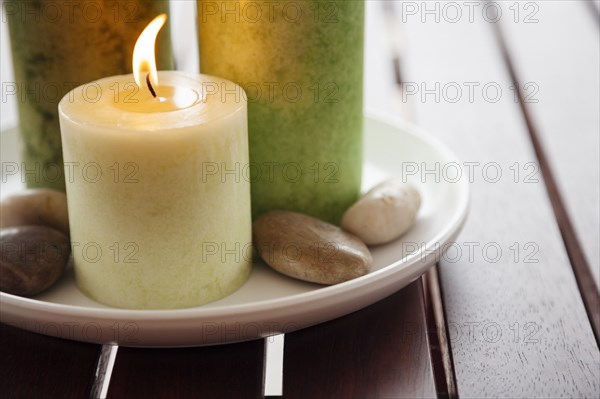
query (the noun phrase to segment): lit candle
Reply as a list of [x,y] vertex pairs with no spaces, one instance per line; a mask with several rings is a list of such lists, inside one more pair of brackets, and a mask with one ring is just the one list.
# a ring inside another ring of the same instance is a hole
[[[240,170],[240,165],[248,165],[247,113],[245,97],[241,87],[220,78],[171,71],[157,73],[153,60],[154,40],[167,16],[161,15],[151,22],[138,41],[134,54],[134,74],[109,77],[78,87],[63,98],[59,105],[71,234],[77,283],[83,292],[97,301],[117,307],[150,309],[188,307],[210,302],[232,293],[246,281],[251,269],[251,220],[249,180],[235,174],[223,175],[214,173],[216,169]],[[151,54],[142,57],[140,51]]]

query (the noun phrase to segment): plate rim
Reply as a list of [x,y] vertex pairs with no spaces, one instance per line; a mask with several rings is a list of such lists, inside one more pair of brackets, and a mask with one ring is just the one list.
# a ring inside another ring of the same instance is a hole
[[[417,277],[426,271],[434,262],[423,258],[423,251],[430,248],[431,243],[445,244],[456,237],[466,222],[470,201],[470,191],[468,182],[460,178],[455,192],[458,198],[457,206],[453,211],[452,218],[445,224],[444,228],[427,241],[426,246],[418,251],[393,262],[364,276],[335,285],[321,287],[317,289],[276,298],[260,300],[247,303],[223,305],[207,308],[202,306],[178,309],[142,309],[96,308],[83,305],[63,304],[28,298],[0,292],[0,317],[7,313],[7,306],[11,308],[10,313],[14,314],[22,309],[41,313],[88,319],[119,321],[155,322],[179,320],[192,321],[211,317],[221,319],[243,315],[245,317],[266,312],[277,312],[296,305],[304,305],[327,298],[337,297],[389,278],[400,272],[410,275],[417,272]],[[399,130],[425,143],[446,160],[459,162],[459,158],[445,144],[420,127],[391,115],[368,109],[364,114],[364,118]]]

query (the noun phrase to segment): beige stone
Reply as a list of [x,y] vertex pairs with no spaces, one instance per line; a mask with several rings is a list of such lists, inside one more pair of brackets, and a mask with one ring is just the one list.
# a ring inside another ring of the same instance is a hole
[[303,214],[285,211],[273,211],[263,215],[254,222],[253,229],[253,240],[258,252],[264,261],[274,269],[289,276],[306,281],[324,284],[335,284],[362,276],[369,272],[372,261],[372,257],[366,245],[356,237],[331,224]]
[[0,228],[29,225],[42,225],[54,228],[69,236],[69,225],[66,195],[62,192],[50,189],[27,189],[8,196],[0,202]]

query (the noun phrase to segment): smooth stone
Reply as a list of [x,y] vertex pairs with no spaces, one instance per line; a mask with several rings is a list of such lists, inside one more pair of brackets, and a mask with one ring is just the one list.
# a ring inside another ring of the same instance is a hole
[[348,233],[333,225],[315,218],[295,212],[281,211],[271,211],[258,218],[253,225],[253,240],[259,254],[264,261],[274,269],[286,275],[302,280],[322,284],[335,284],[363,276],[369,272],[372,261],[372,257],[366,245],[353,235]]
[[16,295],[25,296],[35,295],[47,289],[59,279],[65,269],[71,251],[69,239],[66,235],[59,231],[45,226],[19,226],[17,227],[5,228],[0,230],[0,291]]
[[69,223],[67,207],[67,199],[65,193],[50,189],[27,189],[8,196],[0,202],[0,228],[9,227],[31,225],[41,225],[51,227],[69,235]]
[[374,187],[344,213],[341,224],[342,228],[354,234],[368,245],[374,245],[387,243],[399,237],[410,229],[414,223],[421,204],[421,196],[415,187],[398,179],[386,181]]

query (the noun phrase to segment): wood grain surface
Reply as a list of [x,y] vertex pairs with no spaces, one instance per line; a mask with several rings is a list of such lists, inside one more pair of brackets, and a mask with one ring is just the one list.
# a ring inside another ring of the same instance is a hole
[[[534,2],[454,2],[395,2],[367,1],[365,98],[367,107],[411,117],[445,143],[464,161],[458,168],[462,178],[472,182],[472,210],[464,230],[445,256],[440,255],[439,278],[443,304],[427,301],[437,285],[417,280],[401,291],[365,309],[327,323],[286,335],[283,388],[285,398],[451,397],[600,397],[600,355],[572,267],[573,251],[579,251],[598,285],[598,115],[599,93],[598,6],[598,1],[584,3],[580,1]],[[255,341],[214,347],[174,349],[119,349],[108,394],[110,398],[153,397],[262,397],[264,341]],[[0,324],[0,391],[3,397],[88,397],[93,387],[100,346],[51,338]],[[546,159],[572,232],[566,240],[564,222],[558,222],[537,155]],[[419,170],[423,179],[455,179],[456,165],[440,165],[436,171]],[[523,100],[539,100],[520,104],[506,61],[513,65]],[[509,55],[505,60],[495,33],[500,27]],[[532,145],[531,125],[540,144]],[[500,18],[493,17],[496,6],[503,8]],[[525,24],[526,17],[537,19],[537,23]],[[451,353],[443,351],[446,340]]]
[[101,346],[54,338],[25,331],[0,323],[0,393],[3,398],[84,398],[89,396],[94,380],[94,374]]
[[120,347],[115,364],[107,398],[262,398],[263,386],[263,371],[264,343],[261,339],[242,343],[207,347],[172,349],[145,349]]
[[[600,40],[597,22],[587,17],[591,10],[581,2],[560,1],[540,3],[536,18],[530,23],[514,23],[510,21],[500,24],[500,33],[510,51],[509,60],[513,67],[515,79],[519,81],[523,98],[522,104],[527,115],[530,119],[530,129],[542,167],[548,184],[550,175],[556,186],[556,194],[548,187],[564,241],[577,277],[578,283],[598,338],[600,334],[600,300],[597,293],[600,282],[600,84]],[[560,68],[547,68],[558,60]],[[545,156],[546,166],[542,162]]]
[[431,370],[422,296],[422,287],[420,279],[395,294],[358,312],[323,324],[286,335],[284,365],[283,393],[285,398],[412,398],[435,397],[436,391]]
[[[438,20],[421,12],[412,17],[405,13],[400,15],[405,36],[404,63],[404,87],[417,92],[404,98],[415,110],[417,121],[452,148],[464,162],[461,166],[462,177],[471,180],[472,204],[468,222],[456,243],[441,260],[440,277],[459,395],[465,397],[597,397],[600,393],[600,368],[598,350],[551,206],[520,108],[491,25],[481,14],[486,4],[480,3],[469,20],[467,8],[462,9],[463,17],[455,23],[441,13]],[[455,178],[444,166],[440,164],[439,178]]]

